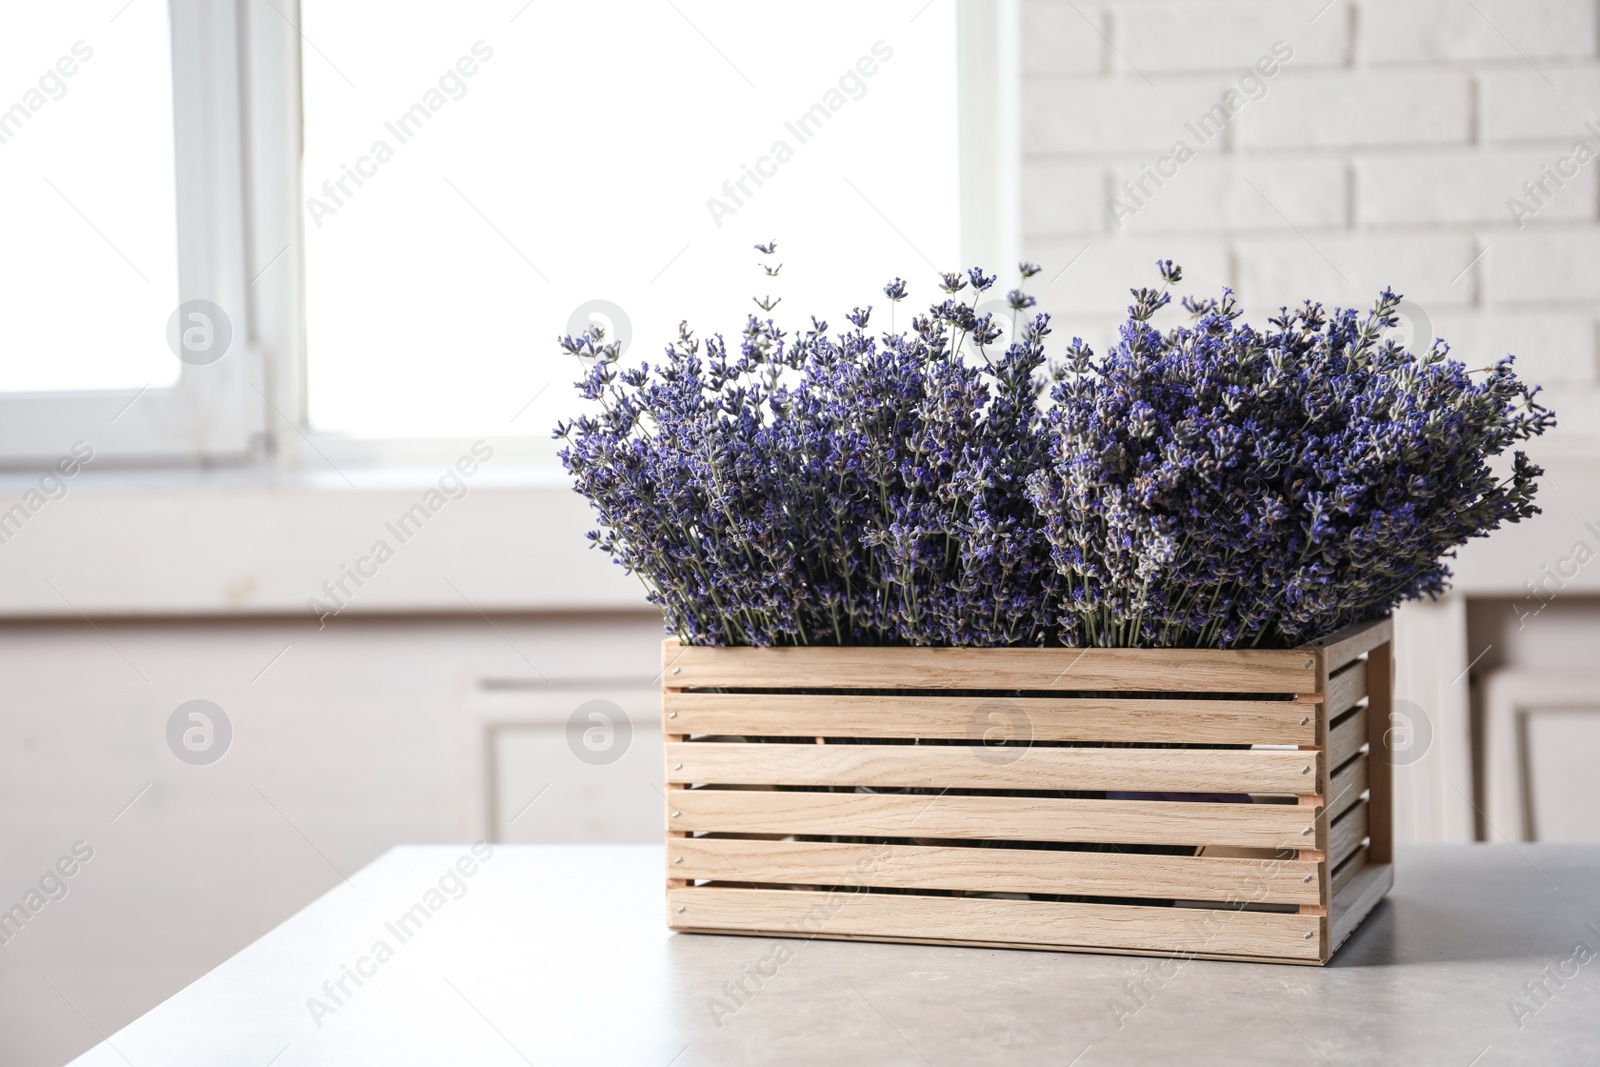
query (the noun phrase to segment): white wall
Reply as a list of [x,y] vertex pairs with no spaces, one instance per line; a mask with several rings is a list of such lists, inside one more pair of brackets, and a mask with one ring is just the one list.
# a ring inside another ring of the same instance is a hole
[[[1158,285],[1153,260],[1176,259],[1198,295],[1232,285],[1252,319],[1306,298],[1365,307],[1386,283],[1406,295],[1459,355],[1476,364],[1515,351],[1524,375],[1544,385],[1561,418],[1560,436],[1581,447],[1600,435],[1595,319],[1600,307],[1600,161],[1567,165],[1572,174],[1519,226],[1506,201],[1537,205],[1521,183],[1542,180],[1580,142],[1600,154],[1600,25],[1593,0],[1330,0],[1122,0],[1106,3],[1023,0],[1023,224],[1025,253],[1045,266],[1040,306],[1057,314],[1057,341],[1077,333],[1102,346],[1136,285]],[[1232,91],[1280,41],[1276,73],[1239,93],[1220,131],[1204,142],[1194,132],[1200,117]],[[1120,184],[1160,165],[1173,176],[1129,194]],[[1195,153],[1187,163],[1161,163],[1181,140]]]
[[[1397,694],[1431,719],[1432,746],[1422,759],[1397,768],[1396,836],[1403,841],[1465,841],[1473,838],[1471,689],[1465,595],[1517,597],[1600,519],[1600,398],[1596,336],[1600,282],[1600,19],[1594,0],[1178,0],[1022,0],[1022,227],[1025,254],[1045,267],[1036,293],[1053,320],[1057,346],[1078,334],[1103,351],[1126,309],[1129,287],[1159,285],[1153,260],[1173,258],[1186,269],[1185,293],[1211,295],[1233,286],[1249,321],[1262,322],[1280,305],[1308,299],[1365,308],[1385,284],[1404,294],[1410,335],[1443,336],[1471,366],[1515,352],[1521,375],[1542,385],[1560,426],[1530,451],[1551,467],[1540,495],[1545,514],[1462,549],[1455,595],[1437,604],[1408,605],[1398,616]],[[1594,595],[1596,576],[1585,570],[1562,596]],[[1560,186],[1545,176],[1569,158]],[[1220,104],[1220,116],[1202,130],[1201,119]],[[1544,181],[1536,199],[1522,184]]]
[[[68,889],[0,940],[0,1065],[23,1067],[62,1063],[204,973],[396,844],[474,840],[655,840],[662,826],[658,691],[660,620],[639,613],[615,615],[412,619],[339,618],[320,631],[310,620],[6,623],[0,632],[0,910],[9,910],[80,840],[94,852],[65,883]],[[181,761],[168,746],[166,723],[178,705],[197,698],[214,702],[230,720],[234,736],[222,759],[201,767]],[[566,724],[573,711],[593,699],[616,703],[635,729],[626,753],[609,765],[584,764],[567,747]]]

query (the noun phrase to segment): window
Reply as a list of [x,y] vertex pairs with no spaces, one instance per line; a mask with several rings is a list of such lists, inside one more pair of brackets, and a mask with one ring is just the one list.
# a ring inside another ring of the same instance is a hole
[[5,344],[0,349],[0,454],[8,463],[49,461],[85,441],[98,460],[243,456],[253,425],[242,402],[248,367],[235,255],[240,214],[237,113],[226,109],[239,98],[233,72],[193,62],[233,37],[232,15],[220,4],[213,12],[190,0],[168,9],[152,0],[128,4],[8,5],[0,18],[0,67],[12,75],[0,89],[0,193],[12,206],[0,255],[0,289],[6,300]]
[[[781,298],[779,321],[817,312],[843,327],[844,314],[896,275],[959,265],[954,3],[866,5],[836,1],[801,6],[654,0],[616,5],[412,4],[381,21],[340,0],[303,0],[305,270],[309,416],[314,428],[362,437],[524,434],[543,436],[570,407],[578,366],[558,355],[555,337],[599,320],[637,355],[660,351],[685,315],[697,332],[738,333],[757,293]],[[776,238],[783,273],[769,282],[756,267],[753,243]]]
[[[966,128],[994,96],[999,62],[972,49],[1003,35],[970,31],[1006,8],[1004,0],[910,0],[750,6],[726,0],[630,0],[609,5],[553,5],[504,0],[369,5],[322,0],[101,0],[75,5],[14,7],[0,17],[0,51],[8,70],[28,72],[0,97],[0,190],[36,210],[16,215],[0,258],[12,322],[0,360],[0,465],[48,462],[87,439],[98,463],[276,463],[291,467],[430,455],[436,439],[487,436],[548,459],[550,425],[573,409],[576,366],[556,348],[556,336],[600,322],[638,358],[660,351],[686,316],[696,333],[737,334],[758,293],[781,299],[774,316],[793,329],[814,312],[838,327],[854,303],[874,302],[889,277],[906,276],[915,296],[931,298],[933,274],[971,257],[975,194],[989,211],[997,182],[973,175],[974,152],[1003,159],[994,130]],[[753,244],[777,239],[782,274],[764,278]]]

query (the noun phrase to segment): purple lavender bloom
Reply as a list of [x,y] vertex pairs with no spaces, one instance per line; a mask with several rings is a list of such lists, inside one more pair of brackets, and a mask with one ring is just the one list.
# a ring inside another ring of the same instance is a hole
[[[976,269],[942,275],[942,299],[901,333],[867,334],[870,307],[851,311],[848,330],[831,335],[824,321],[794,335],[751,315],[736,346],[681,330],[660,361],[625,369],[599,330],[560,343],[589,367],[578,388],[599,409],[558,427],[563,462],[601,520],[590,540],[642,579],[673,633],[693,644],[1284,646],[1384,613],[1405,599],[1439,593],[1450,573],[1442,560],[1468,539],[1532,514],[1537,468],[1518,452],[1502,480],[1488,460],[1554,424],[1505,359],[1477,382],[1440,341],[1418,354],[1383,338],[1399,299],[1386,290],[1371,313],[1284,308],[1265,333],[1240,324],[1232,296],[1183,302],[1195,321],[1164,332],[1150,324],[1182,270],[1163,260],[1161,290],[1138,289],[1118,343],[1101,358],[1075,338],[1058,364],[1045,366],[1048,315],[1021,316],[1035,301],[1019,289],[1008,293],[1013,343],[991,352],[1001,325],[975,307],[996,279]],[[883,289],[893,309],[907,291],[898,278]],[[1040,268],[1021,263],[1024,281]]]
[[[1069,591],[1059,617],[1067,643],[1167,647],[1290,646],[1354,622],[1380,617],[1406,599],[1441,593],[1450,573],[1444,559],[1469,539],[1538,512],[1532,502],[1540,469],[1516,452],[1507,479],[1492,472],[1488,460],[1553,425],[1553,417],[1513,375],[1509,356],[1477,383],[1441,340],[1419,354],[1382,337],[1401,298],[1386,289],[1367,315],[1311,304],[1281,311],[1264,334],[1240,323],[1231,291],[1218,300],[1186,301],[1195,323],[1161,333],[1149,321],[1170,299],[1165,291],[1138,289],[1119,341],[1101,360],[1075,341],[1045,421],[1052,436],[1050,465],[1030,476],[1030,489]],[[1168,284],[1182,279],[1178,268],[1161,263]]]

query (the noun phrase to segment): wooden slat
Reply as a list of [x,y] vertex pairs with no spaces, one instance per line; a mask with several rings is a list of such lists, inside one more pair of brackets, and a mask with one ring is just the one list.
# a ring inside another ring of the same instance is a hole
[[723,694],[667,690],[663,695],[664,724],[673,732],[705,735],[834,736],[874,738],[1004,739],[1010,741],[1086,741],[1212,744],[1315,744],[1316,705],[1302,702],[1163,699],[992,698],[936,695],[884,696],[784,694]]
[[1371,650],[1368,655],[1368,699],[1367,720],[1369,755],[1368,787],[1370,792],[1370,863],[1387,864],[1393,861],[1393,761],[1389,748],[1394,682],[1394,645],[1389,641]]
[[1366,839],[1368,832],[1368,802],[1364,799],[1359,801],[1330,827],[1328,843],[1328,861],[1331,868],[1336,868],[1354,853]]
[[1391,640],[1393,635],[1393,621],[1387,618],[1374,622],[1353,624],[1323,638],[1300,647],[1304,650],[1320,652],[1325,660],[1327,671],[1333,672],[1375,648]]
[[1242,793],[1314,793],[1322,754],[1313,750],[1126,749],[1034,747],[995,759],[995,751],[969,746],[763,744],[692,742],[666,744],[668,782],[687,784],[862,786],[885,788],[1165,791]]
[[1357,705],[1367,694],[1367,661],[1358,659],[1330,677],[1326,703],[1328,717],[1330,722]]
[[811,834],[932,839],[1006,839],[1018,841],[1232,846],[1277,849],[1316,846],[1321,807],[1312,806],[989,796],[831,793],[763,790],[684,789],[671,792],[667,828],[705,833]]
[[1368,866],[1368,848],[1362,845],[1348,861],[1333,871],[1330,884],[1335,900],[1351,882],[1353,878]]
[[1019,648],[790,647],[770,648],[681,646],[670,638],[662,645],[663,680],[666,687],[850,688],[1072,691],[1170,691],[1250,693],[1314,693],[1316,685],[1315,655],[1297,650],[1127,649]]
[[1367,741],[1366,708],[1359,708],[1330,730],[1327,746],[1327,765],[1336,771],[1353,757]]
[[679,878],[789,885],[866,887],[1008,893],[1035,893],[1208,901],[1248,900],[1256,903],[1320,904],[1319,863],[1288,860],[1158,856],[1135,854],[1057,850],[696,838],[670,841],[667,851],[667,873]]
[[1338,949],[1389,891],[1393,884],[1393,864],[1352,864],[1347,874],[1343,871],[1342,883],[1337,880],[1334,900],[1330,910],[1330,929],[1324,960]]
[[1050,946],[1084,951],[1129,950],[1155,954],[1246,956],[1315,962],[1322,957],[1323,918],[1296,914],[1007,900],[982,898],[693,887],[668,891],[668,915],[675,929],[789,936],[823,936]]
[[1360,755],[1332,776],[1327,795],[1327,820],[1331,823],[1356,803],[1367,788],[1367,772],[1368,756]]

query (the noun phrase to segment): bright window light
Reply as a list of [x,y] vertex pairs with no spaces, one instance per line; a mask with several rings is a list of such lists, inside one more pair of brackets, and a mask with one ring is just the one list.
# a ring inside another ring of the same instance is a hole
[[[777,5],[691,0],[562,5],[534,2],[390,3],[379,20],[363,4],[302,0],[305,236],[309,410],[314,428],[368,438],[502,434],[543,434],[576,405],[577,361],[558,352],[556,337],[593,320],[628,339],[628,357],[651,357],[674,338],[682,317],[700,334],[737,335],[757,293],[783,298],[774,316],[791,328],[816,314],[840,329],[854,304],[872,302],[888,317],[880,287],[897,274],[913,282],[913,298],[932,301],[934,271],[958,267],[955,0]],[[762,276],[753,244],[776,238],[783,272],[773,281]]]
[[178,304],[175,169],[171,54],[166,5],[158,0],[107,0],[72,4],[10,3],[0,11],[0,193],[8,208],[0,254],[0,292],[5,293],[7,342],[0,350],[0,392],[44,392],[172,386],[183,366],[166,344],[167,322]]

